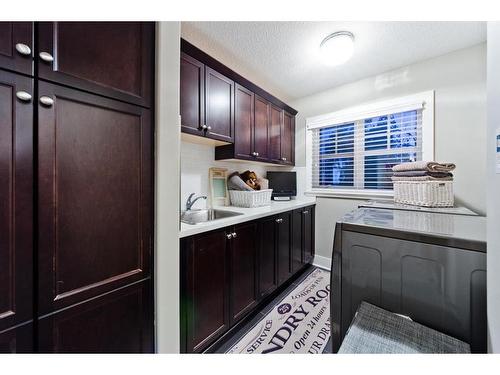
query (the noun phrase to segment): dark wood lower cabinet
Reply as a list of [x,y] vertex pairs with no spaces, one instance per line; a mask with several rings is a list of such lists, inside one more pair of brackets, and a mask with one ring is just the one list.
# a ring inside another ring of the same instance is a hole
[[[246,316],[255,311],[258,306],[269,299],[277,289],[305,267],[303,261],[304,238],[311,238],[314,227],[314,221],[310,221],[311,225],[303,225],[308,221],[304,219],[303,210],[311,210],[313,206],[298,210],[291,211],[181,239],[181,328],[181,351],[189,353],[205,351]],[[295,231],[299,231],[300,242],[297,255],[295,248]],[[312,231],[308,235],[304,234],[304,230]]]
[[185,244],[183,266],[181,270],[184,274],[183,293],[181,300],[181,306],[184,310],[182,319],[185,325],[185,339],[183,345],[187,352],[196,352],[202,350],[228,329],[230,324],[229,307],[229,282],[227,262],[227,235],[226,230],[218,230],[200,235],[190,239]]
[[301,214],[303,218],[303,227],[302,231],[303,235],[303,263],[309,263],[313,261],[315,253],[315,206],[311,206],[301,209]]
[[33,322],[28,323],[2,332],[0,332],[0,354],[15,353],[32,353],[34,348],[33,347]]
[[38,323],[39,351],[45,353],[150,353],[154,351],[153,337],[151,281],[148,279],[102,296],[76,305],[69,308],[40,319]]
[[277,251],[276,244],[277,240],[276,223],[276,218],[273,216],[265,218],[260,221],[260,229],[259,268],[259,293],[260,297],[264,297],[274,291],[278,287],[277,276]]
[[230,309],[231,311],[231,323],[238,321],[254,308],[258,301],[257,278],[257,260],[258,226],[257,222],[249,222],[235,226],[229,250],[231,262],[231,281],[230,279],[231,299]]
[[292,233],[292,211],[278,215],[277,220],[277,230],[278,234],[277,238],[278,266],[278,285],[282,285],[291,275],[291,255]]

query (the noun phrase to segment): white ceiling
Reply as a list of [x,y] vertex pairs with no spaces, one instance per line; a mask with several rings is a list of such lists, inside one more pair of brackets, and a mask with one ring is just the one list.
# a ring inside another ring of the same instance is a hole
[[[258,85],[285,101],[289,101],[313,94],[333,87],[388,71],[400,67],[480,43],[486,41],[486,24],[482,22],[182,22],[181,35],[186,39]],[[344,65],[333,67],[323,65],[317,55],[320,42],[327,35],[338,30],[348,30],[355,34],[355,49],[353,57]]]

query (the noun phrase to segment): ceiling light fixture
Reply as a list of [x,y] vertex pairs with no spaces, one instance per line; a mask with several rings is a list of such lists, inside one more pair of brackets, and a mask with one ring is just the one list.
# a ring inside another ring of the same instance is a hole
[[331,66],[341,65],[350,59],[353,53],[354,47],[354,35],[348,31],[339,31],[331,34],[324,38],[320,45],[320,49],[321,57],[324,63]]

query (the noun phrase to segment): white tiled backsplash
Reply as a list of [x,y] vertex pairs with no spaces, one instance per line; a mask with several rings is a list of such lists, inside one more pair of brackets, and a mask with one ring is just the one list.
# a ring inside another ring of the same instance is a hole
[[[209,180],[208,176],[210,167],[227,168],[229,174],[235,171],[242,172],[246,170],[251,170],[265,178],[267,171],[290,171],[295,170],[297,173],[297,195],[302,196],[304,192],[305,172],[305,168],[301,167],[294,168],[288,167],[278,167],[268,166],[256,163],[229,161],[215,161],[214,155],[215,151],[214,146],[196,144],[185,142],[181,142],[181,209],[185,209],[185,203],[188,197],[192,193],[199,195],[208,195],[209,191]],[[204,208],[207,202],[203,200],[198,200],[192,208]]]

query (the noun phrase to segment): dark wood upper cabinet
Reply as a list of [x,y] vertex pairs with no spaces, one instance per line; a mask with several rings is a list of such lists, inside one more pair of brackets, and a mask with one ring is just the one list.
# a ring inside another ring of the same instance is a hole
[[213,139],[228,142],[233,142],[234,138],[234,82],[223,75],[205,65],[205,123],[207,136]]
[[184,274],[183,288],[184,292],[180,302],[184,309],[185,337],[184,349],[188,352],[197,352],[201,351],[228,329],[230,324],[229,303],[229,280],[227,258],[228,241],[226,230],[219,230],[199,235],[189,239],[184,250],[185,255],[184,269],[180,269]]
[[45,314],[150,276],[151,255],[152,183],[152,127],[149,110],[139,106],[132,105],[41,81],[39,85],[38,128],[38,237],[39,241],[38,260],[39,314]]
[[236,83],[235,94],[235,138],[234,143],[235,157],[243,159],[253,159],[254,155],[254,94],[249,90],[237,84]]
[[47,80],[132,103],[147,107],[151,106],[154,62],[154,23],[150,22],[41,22],[38,26],[38,71],[39,77]]
[[270,110],[271,104],[266,100],[262,98],[255,94],[255,111],[254,134],[254,145],[253,150],[256,154],[254,155],[256,160],[261,161],[267,161],[269,158],[268,154],[269,140],[268,133],[270,121]]
[[257,222],[253,221],[235,226],[230,248],[231,284],[231,298],[230,302],[231,310],[231,321],[236,322],[247,314],[257,303],[258,298],[257,281],[257,260],[258,238],[258,227]]
[[204,125],[205,121],[204,98],[204,86],[205,82],[204,71],[204,64],[184,53],[181,53],[180,72],[180,104],[181,126],[182,132],[198,135],[203,135],[204,130],[202,126]]
[[269,159],[273,162],[277,163],[281,163],[281,144],[282,146],[281,137],[281,133],[283,126],[283,110],[271,104],[270,114],[270,121],[268,133],[268,151]]
[[290,277],[292,272],[291,267],[291,256],[292,234],[292,212],[290,211],[279,215],[277,219],[277,228],[278,236],[277,234],[278,272],[278,285],[282,284]]
[[11,70],[20,73],[31,75],[33,74],[33,22],[0,22],[0,68]]
[[276,245],[277,241],[276,220],[275,216],[265,218],[260,221],[260,235],[259,258],[259,293],[261,297],[268,295],[276,289],[278,285],[277,274],[277,250]]
[[33,265],[32,261],[33,247],[33,216],[33,108],[32,99],[21,100],[15,95],[23,93],[33,95],[33,79],[16,74],[0,71],[0,331],[32,319],[32,283]]
[[64,310],[40,319],[38,323],[39,330],[38,343],[39,351],[43,353],[150,353],[154,351],[153,340],[152,301],[150,280],[145,280],[97,298],[73,306]]
[[281,161],[283,164],[294,165],[295,143],[295,117],[286,112],[284,112],[281,134]]

